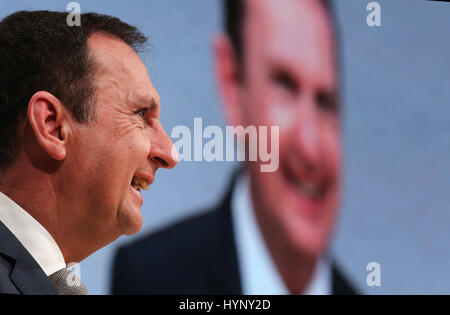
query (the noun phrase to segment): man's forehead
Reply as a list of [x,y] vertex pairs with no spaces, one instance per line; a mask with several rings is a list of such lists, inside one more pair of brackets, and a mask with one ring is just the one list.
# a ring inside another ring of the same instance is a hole
[[97,57],[99,56],[105,57],[109,55],[113,52],[118,53],[124,53],[135,54],[134,50],[127,44],[119,38],[113,35],[102,32],[96,32],[89,36],[87,42],[90,53]]
[[244,38],[247,43],[257,48],[268,60],[277,61],[285,63],[286,67],[298,65],[305,69],[309,68],[311,73],[319,70],[323,73],[325,69],[332,69],[334,62],[334,45],[332,28],[326,9],[319,0],[282,0],[283,6],[270,0],[248,0],[245,34]]
[[159,96],[152,84],[147,69],[142,61],[132,48],[120,39],[99,33],[91,36],[88,41],[89,52],[95,61],[94,72],[96,76],[96,84],[97,88],[110,90],[108,94],[113,92],[123,94],[129,103],[134,104],[142,104],[155,105],[159,106]]
[[131,68],[139,67],[142,63],[140,59],[131,47],[121,40],[112,36],[99,33],[95,33],[89,37],[88,42],[89,55],[95,60],[95,69],[97,73],[112,72],[118,74],[129,72]]
[[331,26],[326,9],[320,0],[282,0],[276,2],[272,0],[247,0],[246,5],[246,16],[245,20],[257,25],[260,29],[260,33],[270,35],[272,34],[277,35],[295,32],[301,36],[301,32],[307,33],[308,32],[329,31]]

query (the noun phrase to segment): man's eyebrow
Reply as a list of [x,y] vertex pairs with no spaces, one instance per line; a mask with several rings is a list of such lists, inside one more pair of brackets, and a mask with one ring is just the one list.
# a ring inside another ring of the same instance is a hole
[[139,106],[147,105],[148,109],[151,111],[157,111],[159,108],[159,103],[157,102],[156,101],[154,97],[150,96],[145,96],[137,98],[137,99],[134,103]]
[[148,104],[149,104],[149,110],[154,111],[158,110],[159,109],[159,105],[154,98],[149,98],[151,99],[147,99],[145,103]]

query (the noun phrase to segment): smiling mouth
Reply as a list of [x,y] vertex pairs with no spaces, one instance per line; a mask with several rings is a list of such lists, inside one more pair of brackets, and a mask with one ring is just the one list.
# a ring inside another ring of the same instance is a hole
[[150,185],[147,179],[142,178],[134,176],[132,179],[131,184],[132,187],[139,192],[140,192],[141,189],[148,190],[148,189]]
[[318,183],[304,179],[299,178],[297,177],[289,171],[285,171],[285,175],[289,182],[294,188],[296,190],[309,199],[318,201],[324,197],[326,190],[326,185],[322,183]]

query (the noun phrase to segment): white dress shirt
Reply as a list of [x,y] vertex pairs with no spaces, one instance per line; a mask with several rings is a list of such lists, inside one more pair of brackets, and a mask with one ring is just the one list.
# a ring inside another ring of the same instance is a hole
[[[236,184],[232,193],[232,218],[237,248],[237,253],[243,294],[254,295],[280,295],[289,294],[289,291],[283,281],[276,267],[269,251],[265,243],[254,214],[250,191],[249,179],[247,174],[243,174],[237,178]],[[326,295],[331,294],[331,270],[330,263],[324,258],[318,260],[313,276],[304,293],[308,295]]]
[[48,276],[66,267],[64,258],[56,242],[45,228],[29,214],[11,199],[0,191],[0,221],[9,229],[25,248]]

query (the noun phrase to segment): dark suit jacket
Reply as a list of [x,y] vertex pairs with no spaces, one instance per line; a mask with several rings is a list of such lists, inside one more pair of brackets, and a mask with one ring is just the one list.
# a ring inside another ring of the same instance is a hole
[[0,222],[0,294],[54,295],[58,294],[56,289],[38,264],[18,240],[2,222]]
[[[229,189],[224,199],[216,208],[152,234],[127,246],[120,247],[115,256],[113,271],[112,288],[112,294],[179,294],[183,295],[198,294],[217,294],[240,295],[242,291],[231,214],[231,195],[234,182]],[[356,294],[355,290],[351,287],[334,265],[333,270],[333,294]]]

